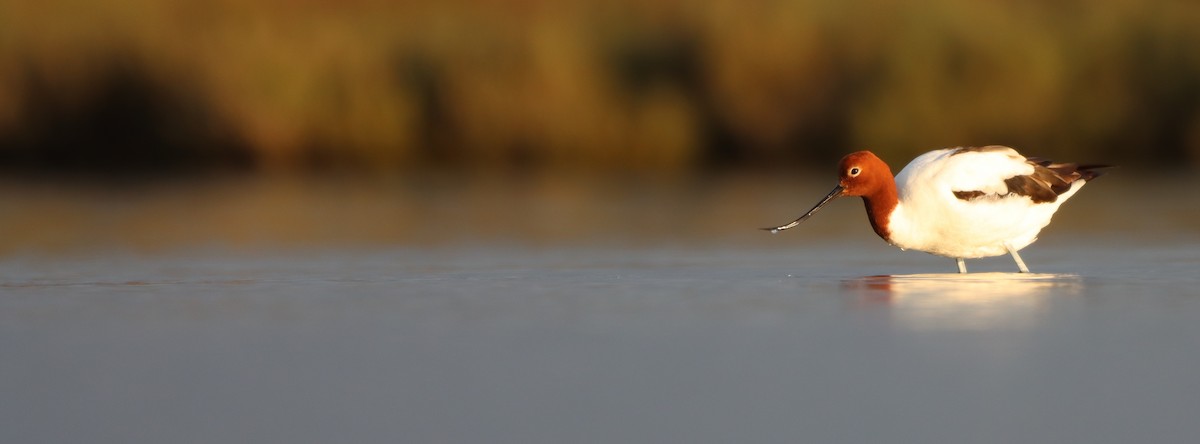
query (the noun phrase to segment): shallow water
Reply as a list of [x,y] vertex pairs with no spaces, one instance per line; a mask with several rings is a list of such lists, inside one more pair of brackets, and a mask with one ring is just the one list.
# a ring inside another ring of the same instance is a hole
[[[953,260],[897,250],[874,238],[857,201],[835,202],[801,227],[773,237],[753,228],[787,222],[828,192],[828,175],[684,177],[439,176],[379,178],[225,178],[151,186],[97,186],[26,182],[0,182],[0,432],[0,442],[281,442],[475,442],[502,443],[619,442],[1092,442],[1196,442],[1200,404],[1200,227],[1200,193],[1145,193],[1144,180],[1122,171],[1087,186],[1022,255],[1035,274],[1020,275],[1007,257],[967,261],[972,274],[958,276]],[[1196,190],[1197,178],[1154,176],[1161,189]]]
[[774,244],[665,247],[477,245],[377,248],[317,248],[248,252],[212,249],[150,253],[89,252],[61,255],[20,254],[0,260],[0,442],[469,442],[514,443],[603,442],[1091,442],[1193,442],[1200,433],[1200,383],[1200,242],[1188,235],[1143,241],[1060,233],[1022,252],[1034,274],[1015,274],[1007,257],[967,262],[975,274],[957,275],[952,260],[893,249],[874,239],[791,237]]

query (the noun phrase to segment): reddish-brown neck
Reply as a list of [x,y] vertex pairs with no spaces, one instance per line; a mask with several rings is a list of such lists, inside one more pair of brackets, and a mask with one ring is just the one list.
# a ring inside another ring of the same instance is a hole
[[871,226],[876,233],[886,241],[891,242],[889,224],[891,214],[898,204],[898,195],[894,179],[883,181],[868,194],[862,196]]
[[875,232],[885,240],[890,242],[889,220],[892,212],[898,204],[898,196],[895,180],[888,165],[870,151],[860,151],[846,155],[839,163],[839,185],[843,188],[845,196],[862,196],[870,222]]

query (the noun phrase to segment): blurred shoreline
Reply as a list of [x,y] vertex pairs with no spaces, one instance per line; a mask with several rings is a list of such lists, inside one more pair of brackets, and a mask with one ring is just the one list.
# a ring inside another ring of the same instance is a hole
[[754,228],[790,221],[832,187],[830,165],[847,152],[870,148],[897,169],[917,154],[942,146],[1005,144],[1029,155],[1071,162],[1121,165],[1068,203],[1045,234],[1080,232],[1112,236],[1193,235],[1199,217],[1194,174],[1200,162],[1200,5],[1190,1],[928,2],[807,0],[726,2],[714,0],[327,1],[219,0],[209,2],[0,0],[0,254],[118,249],[153,251],[209,246],[248,249],[299,246],[655,244],[755,244],[870,235],[858,203],[840,202],[789,239],[765,236]]
[[1077,2],[924,2],[807,0],[730,2],[669,0],[643,1],[315,1],[115,2],[2,0],[0,4],[0,171],[136,172],[231,168],[255,171],[344,169],[382,171],[501,166],[665,171],[822,165],[848,151],[869,148],[896,160],[944,146],[1007,144],[1032,155],[1071,160],[1095,159],[1126,165],[1200,165],[1200,22],[1200,3],[1176,0]]

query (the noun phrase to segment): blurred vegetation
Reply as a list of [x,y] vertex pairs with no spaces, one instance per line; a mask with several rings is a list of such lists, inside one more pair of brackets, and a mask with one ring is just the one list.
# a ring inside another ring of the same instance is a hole
[[916,153],[941,146],[1010,144],[1029,154],[1084,161],[1200,165],[1200,2],[1166,0],[964,1],[826,0],[769,1],[643,0],[412,0],[401,2],[366,0],[109,0],[0,0],[0,164],[12,169],[139,169],[212,167],[397,169],[508,166],[672,170],[734,166],[800,165],[869,147],[899,166]]

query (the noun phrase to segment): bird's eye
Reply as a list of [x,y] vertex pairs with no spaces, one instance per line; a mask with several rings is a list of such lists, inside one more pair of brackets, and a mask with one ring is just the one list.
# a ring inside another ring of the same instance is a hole
[[860,172],[860,168],[856,167],[854,167],[849,170],[849,175],[853,177],[853,176],[857,176]]

